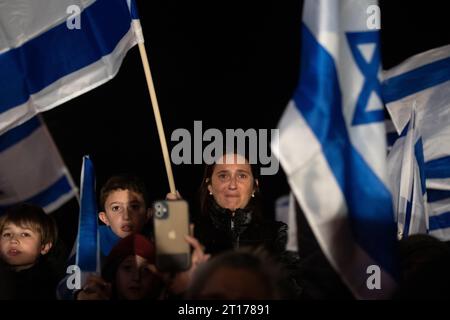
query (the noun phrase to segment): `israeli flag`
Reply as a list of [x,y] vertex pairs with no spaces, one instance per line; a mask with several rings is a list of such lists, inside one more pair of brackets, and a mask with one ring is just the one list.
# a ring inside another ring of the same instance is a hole
[[[414,56],[384,73],[383,90],[384,99],[399,139],[409,134],[411,123],[416,122],[415,131],[420,133],[423,151],[423,163],[420,168],[425,178],[426,196],[422,219],[418,220],[420,225],[423,225],[423,219],[427,220],[428,229],[424,231],[422,226],[415,226],[411,220],[410,230],[404,230],[403,235],[418,233],[429,233],[444,241],[450,240],[450,44]],[[402,161],[390,159],[390,175],[404,170]],[[406,188],[413,188],[412,180],[402,178],[399,182]],[[401,153],[403,143],[395,141],[391,154],[397,146],[396,153]],[[394,192],[399,189],[393,184],[394,199],[404,196]],[[416,103],[416,112],[410,111]],[[400,219],[399,232],[401,232],[402,227]],[[389,159],[395,157],[390,155]],[[397,210],[397,215],[401,213]]]
[[422,233],[427,233],[428,229],[427,194],[426,195],[424,158],[422,137],[420,133],[420,127],[416,118],[416,107],[411,109],[412,116],[407,127],[394,144],[391,151],[388,156],[388,165],[389,179],[397,222],[398,230],[398,238],[401,239],[413,234]]
[[99,243],[98,220],[98,214],[96,202],[96,195],[95,174],[93,164],[89,156],[84,156],[83,160],[80,185],[81,185],[80,198],[80,209],[76,251],[76,264],[82,272],[82,283],[83,285],[90,274],[100,274],[100,256]]
[[394,291],[396,268],[395,258],[396,230],[390,192],[387,186],[386,155],[386,135],[380,82],[381,68],[379,49],[379,31],[368,28],[368,9],[377,9],[376,1],[348,0],[344,1],[324,0],[313,1],[305,0],[301,33],[301,64],[299,84],[279,124],[280,132],[279,144],[272,144],[272,150],[279,158],[288,178],[290,186],[303,210],[324,253],[356,297],[364,299],[387,298]]
[[66,167],[43,121],[39,117],[35,117],[23,124],[0,135],[0,214],[8,207],[24,202],[35,204],[43,208],[45,212],[50,213],[74,197],[78,192]]
[[0,19],[0,134],[24,122],[40,112],[49,110],[106,82],[115,76],[127,51],[137,43],[135,24],[131,20],[137,16],[133,0],[15,0],[1,2]]

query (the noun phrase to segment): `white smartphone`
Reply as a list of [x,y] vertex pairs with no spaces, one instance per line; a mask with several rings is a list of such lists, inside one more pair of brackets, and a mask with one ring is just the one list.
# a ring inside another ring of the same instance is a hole
[[156,251],[156,266],[160,271],[173,272],[183,271],[189,269],[191,260],[191,250],[190,245],[185,241],[185,236],[189,234],[189,212],[188,203],[184,200],[160,200],[153,204],[154,213],[153,211],[154,232]]

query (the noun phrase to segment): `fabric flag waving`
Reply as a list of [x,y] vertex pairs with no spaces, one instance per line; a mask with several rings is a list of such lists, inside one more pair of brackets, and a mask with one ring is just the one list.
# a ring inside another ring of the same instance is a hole
[[427,197],[425,183],[425,174],[423,145],[422,138],[420,134],[420,125],[416,118],[416,107],[411,108],[411,115],[409,124],[405,131],[395,142],[387,158],[390,185],[394,204],[394,211],[397,219],[398,233],[398,238],[401,239],[411,234],[423,233],[427,233],[428,227]]
[[98,215],[96,203],[95,182],[95,175],[92,162],[88,156],[84,156],[81,175],[80,210],[76,252],[76,264],[83,273],[82,284],[84,284],[87,276],[91,273],[100,273],[100,256],[98,234]]
[[[0,1],[0,134],[26,121],[36,114],[53,108],[102,84],[111,79],[116,75],[124,57],[129,49],[136,44],[135,29],[132,25],[130,11],[134,7],[129,0],[50,0],[14,0],[16,1]],[[79,15],[68,14],[72,9],[81,11]],[[73,23],[72,19],[77,19],[79,23]]]
[[[329,0],[310,1],[305,0],[301,33],[301,64],[299,84],[279,124],[280,132],[279,144],[272,144],[272,150],[278,155],[292,190],[303,210],[325,255],[357,298],[370,299],[389,297],[395,288],[396,267],[395,258],[396,230],[390,193],[387,185],[386,162],[386,134],[384,126],[384,114],[380,94],[379,74],[381,70],[379,50],[379,30],[368,30],[366,10],[377,2],[356,0],[339,1]],[[371,272],[378,275],[377,279],[371,277]]]
[[78,192],[67,169],[64,164],[54,143],[43,121],[39,117],[35,117],[19,126],[12,129],[0,136],[0,214],[8,207],[23,202],[31,203],[40,206],[48,213],[53,211],[75,196]]
[[[426,200],[422,214],[422,218],[428,221],[428,232],[443,241],[450,240],[450,44],[414,56],[384,73],[383,89],[383,96],[393,123],[399,136],[395,142],[391,152],[401,153],[402,147],[402,137],[409,133],[409,129],[413,116],[415,117],[416,129],[420,131],[423,151],[423,163],[421,169],[425,177],[426,193]],[[390,159],[396,157],[390,154],[389,175],[405,169],[399,167],[401,162]],[[405,235],[416,233],[423,233],[427,232],[417,226],[411,225],[411,229]],[[411,181],[401,179],[400,184],[412,186]],[[393,185],[394,199],[399,196],[395,185]],[[416,111],[412,113],[411,108],[416,103]]]

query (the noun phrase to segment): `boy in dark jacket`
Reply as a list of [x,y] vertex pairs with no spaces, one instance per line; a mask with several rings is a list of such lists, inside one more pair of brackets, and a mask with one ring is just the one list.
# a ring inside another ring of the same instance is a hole
[[15,299],[55,299],[55,290],[57,282],[57,275],[46,260],[44,256],[48,254],[56,240],[57,236],[57,228],[55,223],[52,218],[45,213],[42,208],[32,205],[26,204],[23,204],[10,208],[0,220],[0,257],[11,272],[9,281],[14,292],[10,292],[9,297]]

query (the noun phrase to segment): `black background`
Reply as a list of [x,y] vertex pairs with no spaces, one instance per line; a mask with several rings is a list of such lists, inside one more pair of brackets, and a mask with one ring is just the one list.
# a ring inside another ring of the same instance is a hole
[[[224,1],[220,0],[206,1],[137,0],[152,72],[170,151],[175,144],[170,142],[170,135],[176,128],[185,128],[192,132],[194,120],[202,120],[204,131],[208,128],[231,129],[244,128],[266,129],[275,128],[296,86],[299,70],[301,1]],[[110,175],[130,171],[141,176],[148,185],[151,200],[163,198],[169,190],[154,118],[137,47],[129,51],[116,77],[105,84],[44,114],[45,120],[62,155],[77,185],[80,178],[82,155],[89,154],[94,162],[98,186],[102,185]],[[381,1],[382,26],[381,39],[383,68],[388,69],[414,54],[450,43],[448,11],[444,7],[445,1]],[[202,175],[202,165],[173,165],[176,187],[193,206]],[[260,182],[268,217],[273,214],[273,200],[289,191],[285,176],[281,171],[275,176],[264,176]],[[76,231],[78,209],[75,200],[54,213],[61,228],[61,236],[68,244],[73,241]]]

